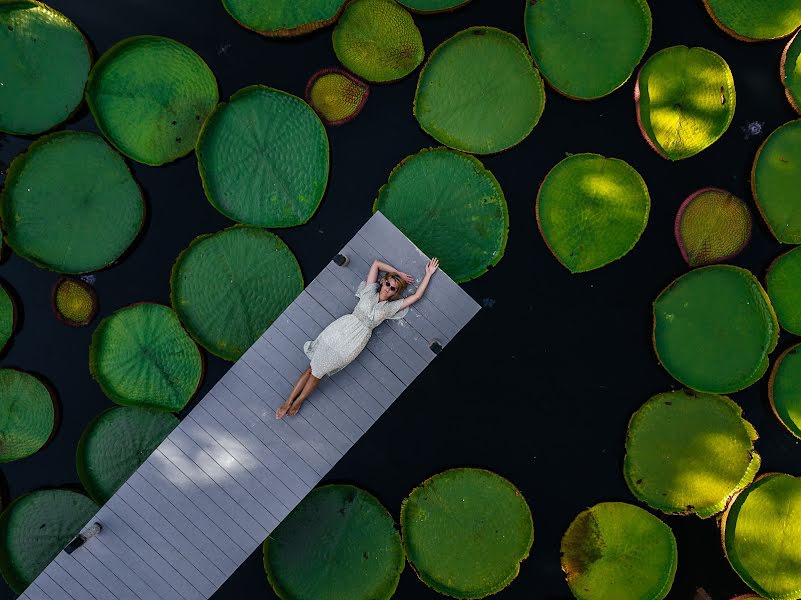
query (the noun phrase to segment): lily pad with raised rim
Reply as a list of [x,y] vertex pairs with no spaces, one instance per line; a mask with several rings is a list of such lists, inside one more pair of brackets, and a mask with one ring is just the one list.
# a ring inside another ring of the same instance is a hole
[[60,277],[54,285],[51,296],[51,305],[56,316],[61,322],[73,327],[82,327],[89,324],[95,318],[98,308],[97,297],[94,288],[87,283],[79,279],[68,277]]
[[743,41],[752,41],[778,39],[789,35],[801,25],[801,5],[795,0],[772,0],[763,2],[751,0],[703,0],[704,5],[715,23],[723,30],[732,36]]
[[771,405],[774,413],[780,421],[794,436],[801,439],[801,344],[796,344],[783,352],[776,360],[769,379],[768,392]]
[[801,113],[801,42],[797,32],[788,43],[783,52],[780,64],[781,74],[781,78],[785,88],[785,92],[789,102],[797,112]]
[[10,462],[31,456],[40,450],[50,439],[53,434],[56,421],[56,413],[55,400],[50,388],[34,375],[17,369],[3,368],[0,372],[0,462]]
[[398,0],[398,2],[413,12],[425,14],[448,12],[452,11],[467,4],[471,0]]
[[306,100],[327,125],[340,125],[348,122],[354,118],[360,113],[366,102],[369,95],[369,86],[364,82],[343,69],[330,68],[319,71],[312,75],[307,84],[305,94]]
[[15,301],[9,290],[8,285],[4,282],[0,281],[0,352],[4,351],[8,345],[13,335],[17,325],[17,310]]
[[776,313],[778,321],[782,328],[791,333],[801,336],[801,247],[797,247],[777,257],[769,267],[766,278],[767,292]]
[[267,2],[260,0],[223,0],[223,5],[228,13],[243,26],[268,37],[285,37],[301,35],[315,30],[334,22],[340,14],[345,4],[345,0],[308,0],[301,2],[294,0],[271,0]]

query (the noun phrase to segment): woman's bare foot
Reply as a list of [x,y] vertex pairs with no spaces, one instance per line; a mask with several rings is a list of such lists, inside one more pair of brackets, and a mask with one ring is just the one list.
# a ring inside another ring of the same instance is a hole
[[299,412],[300,408],[303,403],[303,401],[298,402],[294,401],[291,406],[286,413],[286,414],[290,416],[294,416]]
[[292,404],[292,399],[287,399],[276,411],[275,415],[277,419],[282,419],[288,412]]

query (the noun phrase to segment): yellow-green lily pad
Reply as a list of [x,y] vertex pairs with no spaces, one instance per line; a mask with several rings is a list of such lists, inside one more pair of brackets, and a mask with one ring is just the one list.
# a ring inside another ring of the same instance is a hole
[[745,41],[752,41],[778,39],[789,35],[801,25],[801,4],[796,0],[770,0],[766,1],[752,0],[703,0],[704,5],[715,23],[724,31],[735,38]]

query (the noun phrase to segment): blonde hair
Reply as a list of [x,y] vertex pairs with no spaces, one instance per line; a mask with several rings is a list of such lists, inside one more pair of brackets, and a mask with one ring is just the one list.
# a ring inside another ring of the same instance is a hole
[[401,298],[402,294],[406,287],[407,283],[399,274],[395,272],[385,273],[379,281],[379,288],[383,286],[386,279],[391,279],[395,281],[397,285],[397,291],[390,298],[390,300],[396,300]]

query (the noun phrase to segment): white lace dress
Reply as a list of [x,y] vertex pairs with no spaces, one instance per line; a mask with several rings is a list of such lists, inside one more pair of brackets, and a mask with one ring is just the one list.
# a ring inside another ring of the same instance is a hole
[[378,282],[367,285],[366,281],[361,281],[355,293],[356,297],[360,298],[352,314],[343,315],[330,324],[312,341],[305,342],[303,348],[311,363],[312,375],[318,378],[336,373],[353,361],[368,343],[373,329],[379,325],[386,319],[401,319],[408,313],[408,307],[401,310],[402,299],[391,301],[378,301]]

